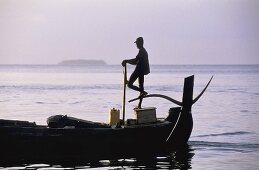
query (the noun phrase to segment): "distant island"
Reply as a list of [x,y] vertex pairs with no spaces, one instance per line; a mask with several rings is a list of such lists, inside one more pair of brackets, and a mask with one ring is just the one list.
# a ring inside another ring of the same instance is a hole
[[65,60],[57,64],[60,65],[106,65],[106,62],[102,60],[84,60],[78,59],[80,60]]

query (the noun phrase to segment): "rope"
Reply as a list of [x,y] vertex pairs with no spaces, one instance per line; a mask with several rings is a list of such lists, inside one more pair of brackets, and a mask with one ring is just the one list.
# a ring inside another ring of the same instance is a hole
[[167,143],[173,133],[178,123],[181,116],[181,112],[180,112],[176,122],[172,130],[166,140]]

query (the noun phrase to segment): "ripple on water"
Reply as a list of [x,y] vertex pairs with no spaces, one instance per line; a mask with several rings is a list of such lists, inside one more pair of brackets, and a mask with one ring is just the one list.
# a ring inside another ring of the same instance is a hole
[[246,110],[240,110],[240,112],[244,113],[248,113],[250,111]]
[[252,134],[254,133],[242,131],[238,131],[236,132],[231,132],[223,133],[213,134],[203,135],[193,136],[196,137],[203,137],[218,136],[225,136],[240,135]]
[[244,153],[258,151],[259,149],[259,144],[241,143],[233,143],[221,142],[217,142],[199,141],[191,141],[189,142],[194,148],[212,150],[223,151],[227,151],[240,152]]

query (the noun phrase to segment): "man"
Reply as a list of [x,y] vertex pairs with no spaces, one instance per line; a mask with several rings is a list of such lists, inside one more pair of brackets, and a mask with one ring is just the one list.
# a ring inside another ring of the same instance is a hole
[[[149,65],[148,54],[144,47],[143,48],[144,41],[142,37],[138,37],[135,42],[138,49],[139,49],[139,53],[137,54],[136,58],[125,60],[123,60],[122,65],[123,66],[124,66],[128,63],[134,65],[136,65],[134,72],[132,73],[128,82],[128,87],[132,89],[140,92],[140,96],[144,96],[148,94],[146,93],[148,92],[144,91],[144,75],[146,75],[150,73],[150,69]],[[138,87],[132,84],[136,81],[137,78],[139,82],[139,87]]]

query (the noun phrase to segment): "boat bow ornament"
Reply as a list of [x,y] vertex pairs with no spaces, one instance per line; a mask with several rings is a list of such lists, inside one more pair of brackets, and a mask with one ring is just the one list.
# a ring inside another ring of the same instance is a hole
[[[183,106],[183,103],[177,100],[165,95],[159,94],[148,94],[148,95],[141,97],[143,98],[158,97],[163,98],[177,105],[182,106]],[[212,76],[209,81],[205,87],[201,92],[192,102],[192,104],[196,103],[206,90],[210,83],[213,78],[213,76]],[[138,98],[135,98],[128,101],[131,102],[141,99],[139,96]]]

